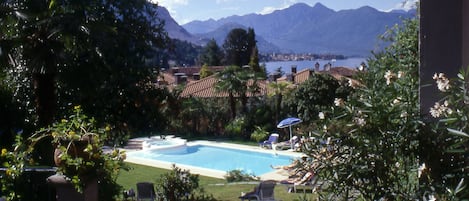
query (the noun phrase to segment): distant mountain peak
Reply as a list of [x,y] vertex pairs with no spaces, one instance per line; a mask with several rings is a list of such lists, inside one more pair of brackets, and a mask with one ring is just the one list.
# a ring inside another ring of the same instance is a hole
[[370,54],[371,51],[379,49],[381,44],[378,44],[377,37],[386,31],[386,27],[401,22],[401,18],[410,18],[416,16],[403,12],[398,14],[378,11],[378,10],[369,6],[365,6],[358,9],[335,11],[327,7],[320,3],[316,3],[313,7],[305,3],[298,3],[282,10],[277,10],[269,14],[262,15],[254,14],[249,14],[241,16],[232,16],[213,21],[214,20],[191,22],[183,26],[199,38],[216,38],[218,42],[222,42],[231,28],[246,27],[251,27],[255,30],[260,52],[282,52],[339,54],[361,56]]
[[376,12],[380,12],[378,10],[370,6],[363,6],[357,9],[361,11]]
[[318,9],[330,9],[328,8],[321,3],[319,2],[317,2],[313,7],[313,8]]

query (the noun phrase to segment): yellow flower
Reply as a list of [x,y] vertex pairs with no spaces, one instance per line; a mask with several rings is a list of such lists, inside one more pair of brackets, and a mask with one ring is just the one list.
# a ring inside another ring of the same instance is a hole
[[78,110],[81,109],[81,106],[79,105],[75,106],[74,105],[74,110]]
[[111,128],[108,124],[105,128],[106,133],[107,132],[111,130]]
[[4,157],[7,155],[8,151],[6,149],[2,149],[1,152],[1,156]]
[[68,133],[70,136],[74,136],[76,133],[73,131],[69,131],[69,133]]
[[61,122],[63,123],[67,123],[67,120],[66,119],[62,119]]
[[5,173],[6,173],[7,176],[10,176],[12,173],[13,172],[9,169],[7,169]]

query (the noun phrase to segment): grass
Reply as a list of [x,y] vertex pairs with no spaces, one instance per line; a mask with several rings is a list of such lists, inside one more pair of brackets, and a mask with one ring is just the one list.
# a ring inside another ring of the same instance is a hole
[[[218,200],[222,201],[226,201],[239,200],[238,198],[242,192],[249,192],[257,185],[253,184],[237,184],[227,183],[226,180],[203,176],[199,176],[199,186],[204,189],[207,194],[211,194]],[[127,163],[130,166],[131,170],[127,171],[121,171],[121,172],[117,180],[117,183],[123,186],[127,190],[131,188],[136,189],[136,182],[147,181],[157,184],[159,179],[161,175],[172,170],[170,170],[135,164]],[[298,198],[303,197],[303,193],[288,193],[285,187],[281,185],[277,185],[275,189],[275,196],[277,200],[290,201],[297,200],[301,200]],[[306,194],[310,201],[314,198],[313,194]]]

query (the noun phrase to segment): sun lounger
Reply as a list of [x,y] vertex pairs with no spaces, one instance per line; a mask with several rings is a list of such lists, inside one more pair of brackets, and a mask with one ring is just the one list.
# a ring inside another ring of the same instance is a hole
[[279,134],[275,133],[274,133],[270,135],[268,140],[264,141],[260,143],[259,142],[260,147],[263,147],[272,148],[272,144],[274,144],[278,142],[278,140]]
[[156,195],[154,187],[154,184],[150,182],[140,182],[136,184],[137,188],[137,201],[144,200],[149,200],[153,201],[156,200]]
[[293,143],[293,145],[294,149],[295,147],[295,146],[299,141],[298,137],[297,136],[293,136],[291,140],[284,141],[276,144],[276,149],[280,150],[291,149]]
[[284,180],[280,182],[282,184],[286,186],[289,193],[293,192],[297,192],[299,189],[303,189],[303,192],[306,192],[306,190],[311,189],[311,192],[313,192],[315,188],[317,182],[317,178],[313,172],[307,172],[307,173],[300,178],[299,178],[292,180]]
[[247,200],[267,201],[275,201],[274,194],[274,190],[276,183],[276,181],[270,180],[265,180],[267,181],[262,181],[255,189],[254,191],[250,192],[247,193],[239,197],[242,201]]

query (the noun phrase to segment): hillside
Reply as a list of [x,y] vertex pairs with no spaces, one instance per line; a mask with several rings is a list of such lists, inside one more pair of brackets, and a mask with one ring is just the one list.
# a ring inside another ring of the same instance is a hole
[[311,53],[323,53],[342,54],[350,56],[365,56],[369,55],[371,51],[380,48],[379,43],[378,36],[384,33],[387,28],[401,22],[401,18],[409,18],[414,16],[415,11],[382,12],[370,7],[364,7],[357,9],[335,11],[326,7],[319,3],[312,7],[303,3],[298,3],[288,8],[264,15],[252,14],[241,16],[233,16],[217,20],[195,21],[182,25],[187,31],[197,36],[196,38],[210,38],[218,35],[222,35],[226,30],[222,27],[228,24],[235,24],[245,27],[253,27],[257,36],[271,45],[260,46],[260,52],[268,52],[275,51],[278,47],[280,52]]

